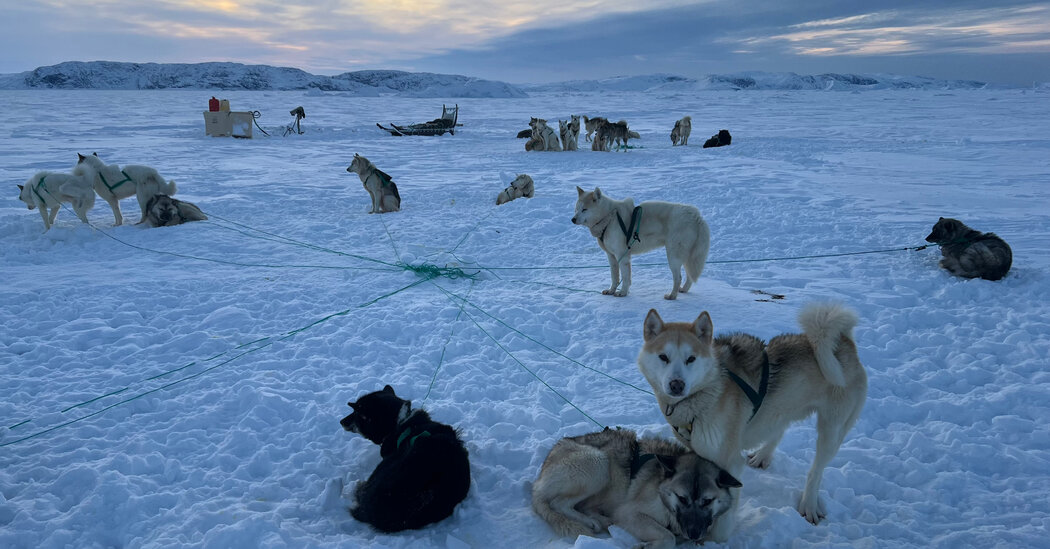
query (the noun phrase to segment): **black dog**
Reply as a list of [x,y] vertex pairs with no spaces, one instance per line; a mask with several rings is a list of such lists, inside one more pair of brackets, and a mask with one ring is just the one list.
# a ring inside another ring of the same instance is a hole
[[941,217],[925,240],[936,244],[941,247],[942,257],[939,265],[954,275],[967,278],[980,278],[993,281],[1002,279],[1010,269],[1012,264],[1012,251],[1009,245],[994,233],[984,233],[972,229],[956,219]]
[[708,148],[725,146],[730,145],[732,141],[732,137],[728,130],[722,129],[715,135],[705,141],[703,148]]
[[345,430],[358,433],[380,446],[382,460],[367,480],[359,485],[356,491],[356,506],[350,510],[353,517],[383,532],[395,532],[407,529],[417,529],[451,516],[456,505],[466,497],[470,484],[468,452],[453,427],[433,421],[424,410],[411,410],[411,402],[398,397],[388,384],[383,390],[367,394],[348,405],[355,411],[339,421]]

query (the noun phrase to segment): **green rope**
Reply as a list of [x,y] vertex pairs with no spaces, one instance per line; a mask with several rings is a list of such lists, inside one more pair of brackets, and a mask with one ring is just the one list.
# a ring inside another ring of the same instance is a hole
[[[401,288],[385,294],[357,306],[328,315],[307,325],[288,332],[277,338],[266,337],[238,346],[235,350],[260,342],[264,343],[234,356],[220,363],[195,373],[125,399],[88,414],[59,424],[15,440],[0,443],[0,447],[5,447],[35,438],[101,414],[106,411],[149,395],[175,386],[187,381],[197,378],[220,367],[230,363],[241,357],[258,351],[290,338],[313,327],[339,316],[344,316],[355,310],[365,308],[380,301],[416,286],[428,280],[422,278]],[[126,391],[126,387],[119,390],[67,408],[64,412],[103,398]],[[151,380],[186,368],[197,362],[193,362],[186,366],[147,379]],[[33,420],[25,420],[8,428],[9,430],[27,423]],[[210,360],[228,353],[228,351],[214,356]]]
[[583,364],[578,361],[559,352],[515,328],[498,318],[488,313],[475,304],[460,296],[442,289],[446,294],[460,300],[474,308],[486,316],[513,332],[534,343],[554,354],[570,362],[583,368],[603,376],[613,381],[647,394],[652,395],[653,393],[647,389],[641,388],[630,383],[619,379],[609,374]]
[[[300,241],[272,233],[221,217],[209,212],[204,212],[208,217],[220,220],[234,225],[240,227],[276,238],[298,246],[310,249],[377,263],[388,266],[394,266],[393,264],[383,261],[363,256],[333,250],[320,246]],[[214,224],[215,226],[222,227],[222,225]]]
[[[450,330],[448,338],[446,339],[441,352],[437,366],[436,366],[426,393],[422,400],[425,402],[429,398],[439,373],[442,367],[447,347],[451,340],[455,332],[455,326],[463,312],[461,308],[457,313]],[[471,285],[467,293],[468,298],[474,288],[474,280],[471,278]]]
[[550,385],[529,368],[478,323],[475,318],[465,311],[464,307],[452,299],[453,295],[432,281],[432,284],[445,294],[475,326],[485,334],[498,347],[513,360],[523,369],[565,402],[603,430],[606,426],[594,419],[561,393]]

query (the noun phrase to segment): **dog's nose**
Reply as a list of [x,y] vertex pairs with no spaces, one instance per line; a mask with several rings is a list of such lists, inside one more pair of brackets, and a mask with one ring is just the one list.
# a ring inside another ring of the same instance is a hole
[[684,391],[685,386],[684,381],[676,379],[669,382],[669,392],[671,396],[677,396],[681,395]]
[[571,221],[573,224],[577,224],[577,218],[575,217],[574,216],[571,220]]

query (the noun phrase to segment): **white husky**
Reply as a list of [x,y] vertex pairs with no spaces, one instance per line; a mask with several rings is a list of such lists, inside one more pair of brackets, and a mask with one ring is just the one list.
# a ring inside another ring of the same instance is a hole
[[578,115],[571,115],[571,119],[568,121],[559,120],[560,135],[564,151],[574,151],[578,150],[578,139],[580,128],[580,120]]
[[547,125],[546,120],[532,117],[529,124],[532,129],[532,136],[525,146],[526,151],[563,151],[559,142],[557,133]]
[[825,508],[819,498],[822,474],[860,414],[867,394],[867,378],[851,333],[857,321],[855,313],[837,304],[817,304],[804,307],[798,318],[804,333],[778,335],[766,343],[754,336],[740,333],[714,338],[711,317],[705,310],[693,323],[663,321],[655,310],[650,310],[643,324],[644,344],[638,356],[638,367],[654,390],[659,407],[677,438],[739,479],[745,464],[743,450],[754,450],[745,463],[758,468],[767,468],[788,425],[816,413],[817,448],[798,507],[800,514],[814,525],[826,516]]
[[[81,175],[73,175],[43,171],[39,172],[28,179],[25,185],[17,185],[20,191],[19,198],[26,203],[29,210],[38,209],[45,225],[45,232],[51,228],[63,201],[71,203],[75,213],[83,222],[89,223],[85,213],[93,207],[95,199],[95,193],[89,180]],[[47,209],[52,208],[49,216]]]
[[114,215],[116,225],[121,225],[123,221],[118,200],[135,195],[138,201],[141,215],[138,223],[145,222],[147,215],[147,205],[152,197],[157,194],[174,195],[177,190],[175,181],[167,181],[152,167],[141,165],[126,165],[122,168],[115,164],[107,165],[95,154],[88,156],[78,154],[78,161],[73,170],[73,174],[86,176],[91,182],[95,192],[110,205]]
[[520,174],[498,195],[496,204],[501,205],[521,197],[530,198],[534,195],[534,181],[528,174]]
[[[628,294],[631,283],[631,255],[665,247],[668,263],[673,276],[673,286],[671,292],[663,297],[670,300],[676,299],[679,292],[687,292],[700,275],[704,267],[710,245],[710,232],[707,224],[696,207],[690,205],[656,201],[643,202],[636,208],[632,199],[616,200],[606,196],[598,187],[589,193],[577,186],[578,197],[572,223],[588,227],[609,260],[611,275],[611,287],[601,293],[622,297]],[[681,272],[684,265],[686,276],[683,284]]]

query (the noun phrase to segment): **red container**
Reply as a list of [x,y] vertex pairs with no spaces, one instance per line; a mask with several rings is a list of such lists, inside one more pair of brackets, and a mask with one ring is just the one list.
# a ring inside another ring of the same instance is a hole
[[209,111],[214,112],[219,111],[220,107],[220,103],[217,98],[213,96],[209,101]]

